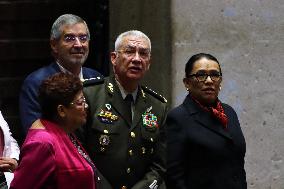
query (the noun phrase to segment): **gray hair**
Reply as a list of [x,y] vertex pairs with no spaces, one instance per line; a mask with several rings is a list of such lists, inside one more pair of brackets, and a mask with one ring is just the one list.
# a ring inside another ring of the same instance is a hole
[[149,45],[149,49],[151,53],[151,42],[148,36],[142,32],[137,30],[131,30],[120,34],[116,39],[115,44],[115,51],[118,51],[121,45],[122,45],[122,41],[124,37],[130,36],[141,37],[147,40],[147,41]]
[[71,14],[64,14],[57,18],[55,22],[53,23],[50,34],[50,39],[56,39],[56,40],[60,38],[62,34],[62,32],[61,27],[67,25],[72,25],[80,23],[83,23],[86,27],[88,37],[90,40],[90,33],[88,27],[86,23],[81,17]]

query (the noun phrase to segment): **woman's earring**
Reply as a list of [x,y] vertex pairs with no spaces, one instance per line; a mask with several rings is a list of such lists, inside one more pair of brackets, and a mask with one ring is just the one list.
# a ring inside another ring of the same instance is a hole
[[219,87],[219,91],[221,91],[222,87],[220,85]]
[[186,88],[187,91],[189,91],[189,88]]

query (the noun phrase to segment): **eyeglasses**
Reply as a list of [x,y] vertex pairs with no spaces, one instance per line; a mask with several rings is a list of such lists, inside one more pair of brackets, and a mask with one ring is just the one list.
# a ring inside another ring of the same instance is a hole
[[82,97],[70,103],[70,105],[80,106],[81,107],[88,108],[88,104],[87,104],[84,96],[82,96]]
[[127,57],[132,58],[136,56],[137,51],[138,53],[138,55],[143,59],[148,59],[150,56],[150,50],[148,49],[138,49],[138,51],[135,49],[137,48],[127,48],[123,50],[119,50],[115,52],[122,53],[124,53]]
[[73,43],[76,41],[76,37],[81,43],[84,43],[88,41],[89,41],[89,36],[85,34],[77,36],[73,34],[65,34],[63,39],[64,39],[65,42],[69,43]]
[[209,76],[211,80],[215,82],[219,81],[222,77],[223,76],[219,73],[209,73],[211,74],[203,73],[195,73],[197,74],[192,74],[188,76],[190,77],[194,77],[200,82],[202,82],[206,81],[206,80]]

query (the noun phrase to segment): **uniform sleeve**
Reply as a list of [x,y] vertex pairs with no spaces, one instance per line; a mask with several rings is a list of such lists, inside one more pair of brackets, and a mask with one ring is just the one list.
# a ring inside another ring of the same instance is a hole
[[21,150],[20,163],[18,167],[14,173],[14,178],[11,184],[11,189],[31,189],[29,188],[38,189],[43,188],[47,186],[47,185],[51,183],[56,184],[53,182],[56,174],[54,174],[56,167],[54,155],[54,151],[52,146],[50,143],[38,142],[32,141],[24,144]]
[[183,164],[185,163],[184,159],[186,156],[186,150],[185,152],[186,146],[185,137],[186,133],[183,130],[180,122],[179,124],[176,116],[168,116],[166,123],[166,127],[167,147],[167,151],[166,155],[167,161],[167,187],[170,188],[187,189],[186,183],[185,180],[185,169],[186,165]]
[[166,162],[166,143],[165,128],[165,124],[167,109],[167,107],[165,107],[162,119],[163,120],[160,129],[160,133],[155,149],[154,157],[150,167],[150,171],[145,174],[144,178],[135,184],[132,188],[133,189],[143,189],[141,188],[158,189],[156,188],[162,189],[166,188],[165,185]]
[[19,98],[19,106],[20,116],[24,133],[26,134],[28,130],[34,121],[41,117],[41,113],[40,105],[38,101],[38,89],[39,85],[37,82],[39,81],[35,81],[31,79],[26,79],[23,84],[21,90]]

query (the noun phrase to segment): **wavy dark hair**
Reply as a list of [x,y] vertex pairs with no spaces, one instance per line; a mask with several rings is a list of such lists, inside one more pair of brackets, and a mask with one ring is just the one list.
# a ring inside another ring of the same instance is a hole
[[39,88],[39,101],[41,106],[42,118],[46,119],[50,119],[53,120],[57,115],[57,108],[60,104],[68,107],[78,93],[80,91],[84,88],[83,87],[82,83],[78,77],[71,74],[64,73],[60,72],[53,75],[44,80],[41,84]]
[[204,53],[200,53],[193,55],[187,62],[185,66],[185,77],[189,77],[190,74],[193,68],[194,63],[199,60],[203,58],[207,58],[206,59],[214,61],[218,63],[220,71],[221,76],[222,74],[221,67],[219,62],[213,55]]

